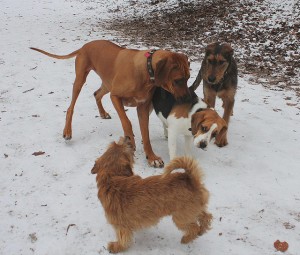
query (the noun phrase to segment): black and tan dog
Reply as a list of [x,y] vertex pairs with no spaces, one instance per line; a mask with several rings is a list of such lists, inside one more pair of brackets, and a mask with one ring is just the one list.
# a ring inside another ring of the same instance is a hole
[[[235,96],[237,88],[237,84],[238,80],[237,75],[238,74],[236,61],[233,56],[233,50],[229,43],[221,43],[217,42],[215,43],[209,44],[206,48],[205,56],[203,61],[199,72],[196,79],[191,87],[191,89],[195,91],[200,84],[200,83],[203,78],[203,88],[204,100],[208,103],[210,107],[215,107],[215,101],[217,96],[222,99],[223,103],[224,112],[223,117],[228,126],[230,117],[232,114],[235,100]],[[227,134],[220,137],[216,136],[216,144],[221,147],[227,145]]]

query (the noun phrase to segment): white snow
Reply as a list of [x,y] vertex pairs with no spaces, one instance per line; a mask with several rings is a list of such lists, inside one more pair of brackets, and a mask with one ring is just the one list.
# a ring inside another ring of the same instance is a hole
[[[120,122],[108,96],[104,98],[104,106],[111,116],[112,120],[101,120],[92,93],[101,85],[98,76],[91,73],[77,101],[73,121],[73,139],[66,143],[62,137],[66,110],[70,102],[74,72],[74,60],[56,60],[30,50],[29,47],[38,47],[56,54],[66,54],[81,47],[86,42],[95,39],[107,39],[119,43],[118,34],[113,31],[105,31],[100,25],[92,27],[98,20],[111,18],[108,13],[117,3],[122,9],[122,1],[108,1],[104,4],[97,4],[92,1],[30,0],[0,0],[1,11],[0,20],[0,80],[0,164],[1,168],[0,189],[0,255],[47,254],[65,255],[94,254],[107,254],[106,244],[115,238],[112,228],[106,221],[102,207],[98,199],[95,178],[90,172],[96,158],[102,154],[109,143],[119,138],[123,134]],[[206,151],[194,148],[193,152],[199,161],[205,173],[205,183],[211,195],[209,209],[214,216],[212,230],[189,245],[180,245],[181,233],[176,228],[169,217],[165,218],[156,226],[136,233],[134,242],[126,254],[195,254],[211,255],[228,254],[232,255],[279,254],[272,245],[277,239],[289,242],[289,248],[285,255],[300,255],[300,119],[295,96],[292,92],[267,90],[260,84],[250,84],[251,77],[240,77],[234,112],[229,128],[229,145],[223,148],[210,145]],[[162,170],[149,167],[144,156],[135,108],[129,108],[127,114],[132,121],[137,143],[135,172],[143,177],[160,174]],[[168,148],[160,120],[153,113],[150,118],[150,135],[155,152],[168,162]],[[191,84],[197,74],[200,63],[192,62]],[[220,99],[216,108],[222,114]],[[43,155],[35,156],[31,153],[43,151]],[[202,95],[200,87],[197,94]],[[133,48],[142,46],[128,45]]]

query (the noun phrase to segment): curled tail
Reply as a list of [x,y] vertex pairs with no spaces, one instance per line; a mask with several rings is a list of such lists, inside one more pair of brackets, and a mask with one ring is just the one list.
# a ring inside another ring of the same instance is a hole
[[68,59],[74,57],[78,54],[79,50],[77,50],[67,55],[58,55],[52,54],[40,49],[32,47],[29,48],[36,51],[37,51],[50,57],[58,59]]
[[163,176],[165,176],[169,174],[174,170],[179,169],[184,169],[186,173],[192,177],[196,182],[201,182],[202,177],[203,175],[202,170],[196,160],[190,157],[185,156],[183,157],[177,157],[175,158],[165,167]]

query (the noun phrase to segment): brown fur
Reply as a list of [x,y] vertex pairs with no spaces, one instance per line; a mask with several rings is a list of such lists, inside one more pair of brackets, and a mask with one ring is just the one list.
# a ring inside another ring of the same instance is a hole
[[[107,220],[114,228],[116,232],[117,241],[108,243],[108,251],[115,253],[126,250],[130,245],[134,231],[154,225],[158,223],[161,217],[172,215],[172,218],[177,227],[184,232],[181,243],[186,243],[190,242],[210,229],[212,215],[207,212],[207,206],[209,194],[202,182],[202,172],[196,161],[191,158],[185,157],[174,158],[166,167],[163,175],[152,176],[144,179],[134,174],[132,170],[134,162],[134,151],[130,143],[128,138],[121,138],[118,143],[112,143],[101,157],[97,159],[95,164],[91,172],[97,175],[98,196],[104,209]],[[173,170],[182,168],[186,171],[182,172],[171,173]]]
[[[216,136],[216,143],[218,144],[218,139],[222,138],[226,133],[228,127],[226,121],[218,115],[218,113],[214,110],[209,108],[198,112],[197,112],[192,115],[191,126],[192,135],[194,136],[198,136],[207,132],[215,122],[217,125],[216,129],[212,134],[211,138]],[[201,146],[201,144],[198,145]]]
[[110,92],[111,99],[121,121],[124,133],[124,136],[129,136],[135,147],[135,142],[131,124],[124,110],[124,106],[130,106],[137,107],[137,110],[144,148],[146,156],[150,165],[162,167],[163,163],[162,159],[154,154],[150,141],[149,134],[149,113],[151,105],[151,100],[154,92],[155,86],[159,86],[173,94],[176,99],[182,100],[189,96],[189,91],[187,87],[187,81],[189,77],[189,66],[187,57],[183,54],[163,50],[159,50],[154,53],[152,59],[152,65],[155,76],[155,82],[151,82],[147,69],[145,54],[148,50],[140,50],[126,49],[104,40],[96,40],[88,43],[78,50],[64,56],[55,55],[36,48],[30,48],[51,57],[61,59],[67,59],[76,56],[75,65],[76,76],[73,88],[72,99],[66,115],[66,121],[63,136],[66,139],[72,139],[72,117],[76,101],[90,71],[93,70],[99,75],[102,81],[102,85],[94,94],[100,115],[104,120],[111,117],[104,109],[101,101],[103,96]]
[[[215,43],[209,44],[206,48],[205,56],[202,62],[201,68],[195,81],[191,87],[192,90],[195,90],[200,84],[203,78],[203,88],[204,98],[211,107],[215,108],[216,95],[222,99],[223,103],[224,112],[223,117],[225,121],[229,124],[230,117],[233,113],[233,110],[237,85],[238,80],[237,75],[238,74],[236,62],[233,56],[233,50],[231,46],[227,43],[221,44],[217,42]],[[218,135],[216,139],[216,144],[221,147],[228,144],[227,137],[227,131],[221,135],[223,136]]]

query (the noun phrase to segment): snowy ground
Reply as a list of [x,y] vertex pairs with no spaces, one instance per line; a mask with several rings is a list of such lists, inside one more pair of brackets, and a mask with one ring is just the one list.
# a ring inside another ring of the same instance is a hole
[[[90,254],[107,254],[106,243],[114,239],[114,232],[106,220],[97,195],[95,176],[89,174],[95,160],[105,149],[110,142],[119,138],[122,133],[120,122],[108,96],[104,98],[104,104],[113,119],[101,120],[92,94],[101,84],[95,73],[90,75],[76,105],[73,124],[73,139],[66,143],[62,137],[66,109],[69,105],[74,75],[74,60],[55,60],[29,50],[30,46],[38,47],[59,54],[69,53],[88,41],[101,38],[118,42],[117,33],[98,27],[91,29],[90,24],[95,24],[97,20],[108,17],[107,10],[90,2],[51,0],[0,0],[1,9],[0,24],[1,37],[0,44],[0,74],[1,78],[0,93],[0,162],[1,168],[0,191],[0,255],[46,254],[69,255]],[[209,209],[215,215],[212,230],[189,245],[180,245],[181,234],[167,216],[156,226],[136,233],[134,243],[127,254],[196,254],[208,255],[229,254],[237,255],[268,254],[278,254],[272,244],[278,239],[289,243],[288,255],[300,255],[300,160],[299,109],[293,106],[297,99],[292,92],[268,91],[259,84],[251,86],[248,81],[252,77],[240,77],[234,112],[229,130],[229,145],[221,149],[212,144],[207,151],[193,149],[206,174],[205,183],[211,194]],[[137,141],[135,173],[145,176],[159,174],[162,170],[148,167],[143,153],[135,108],[130,108],[127,113],[132,121]],[[167,142],[164,138],[161,123],[155,115],[151,115],[150,134],[155,152],[168,162]],[[191,83],[197,74],[199,63],[193,61]],[[31,154],[40,151],[46,154],[35,156]],[[141,47],[139,43],[128,47]],[[220,101],[216,109],[221,112]]]

